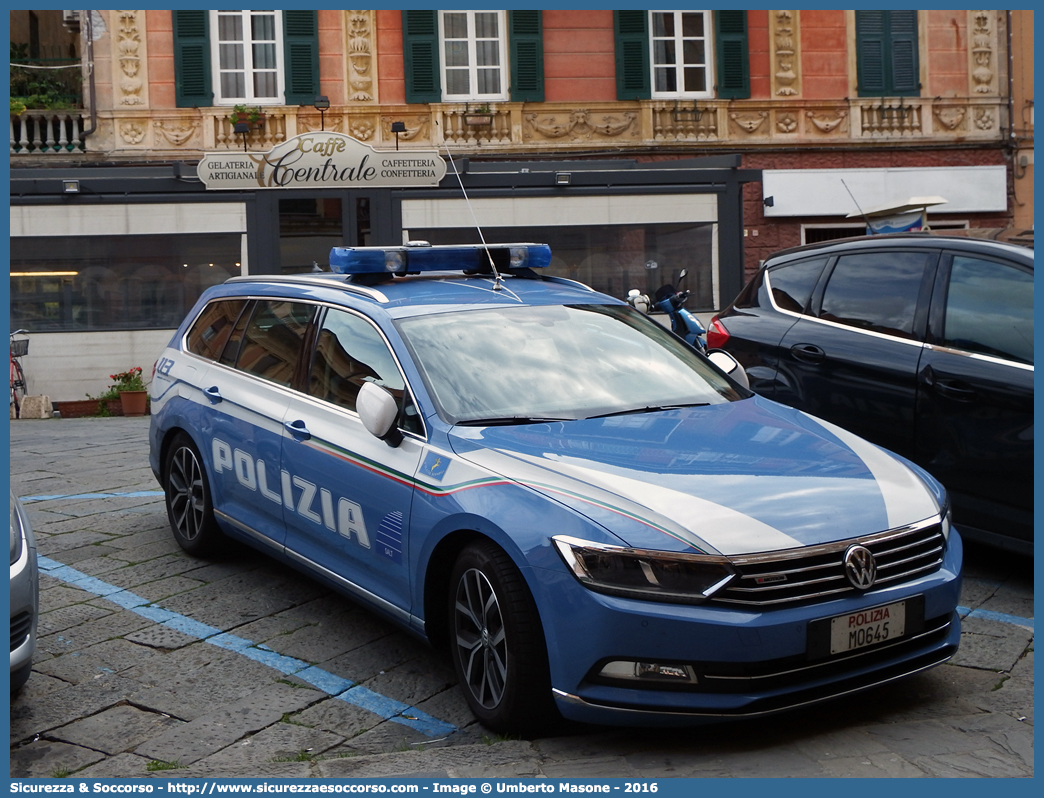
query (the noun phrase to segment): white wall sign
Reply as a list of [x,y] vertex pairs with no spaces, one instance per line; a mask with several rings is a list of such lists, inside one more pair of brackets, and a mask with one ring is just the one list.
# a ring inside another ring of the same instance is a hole
[[273,188],[390,187],[436,187],[447,172],[446,162],[434,151],[381,151],[343,134],[328,132],[310,132],[289,139],[265,153],[227,151],[219,153],[206,153],[198,165],[197,174],[208,190]]

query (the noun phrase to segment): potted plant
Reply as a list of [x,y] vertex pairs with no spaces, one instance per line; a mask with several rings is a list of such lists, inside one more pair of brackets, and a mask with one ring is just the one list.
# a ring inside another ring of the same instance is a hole
[[467,108],[465,112],[464,119],[465,124],[471,126],[482,126],[491,125],[493,120],[493,112],[488,104],[484,104],[474,109]]
[[258,129],[263,126],[265,115],[259,107],[248,107],[242,104],[238,104],[234,106],[229,118],[230,123],[234,126],[239,123],[245,122],[253,129]]
[[118,392],[124,416],[142,416],[146,414],[148,394],[142,376],[142,367],[135,366],[126,371],[109,376],[114,382],[110,389]]

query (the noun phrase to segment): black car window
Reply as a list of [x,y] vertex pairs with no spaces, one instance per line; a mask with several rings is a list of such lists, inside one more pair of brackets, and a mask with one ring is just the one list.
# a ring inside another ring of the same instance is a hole
[[317,337],[316,347],[309,378],[308,391],[310,395],[354,411],[358,393],[364,382],[373,382],[389,391],[402,407],[405,384],[389,348],[378,331],[366,320],[352,313],[331,309],[327,313]]
[[775,305],[781,309],[800,313],[804,312],[811,294],[828,259],[823,257],[815,259],[786,264],[768,270],[768,282]]
[[245,299],[216,300],[207,305],[195,321],[187,336],[187,347],[190,352],[210,360],[217,360],[220,356],[235,324],[247,302]]
[[955,255],[951,266],[944,325],[944,337],[946,345],[964,350],[997,356],[1033,365],[1034,303],[1033,275],[1009,265],[962,255]]
[[765,270],[759,270],[740,292],[732,303],[732,307],[737,308],[752,308],[760,306],[759,300],[761,290],[764,280]]
[[914,338],[914,322],[927,264],[931,255],[927,252],[900,252],[885,250],[879,252],[844,255],[840,257],[831,274],[823,295],[819,317],[851,326],[906,338]]
[[315,307],[311,305],[278,300],[259,300],[249,323],[246,327],[236,364],[238,369],[284,386],[290,386],[299,362],[304,337],[315,312]]

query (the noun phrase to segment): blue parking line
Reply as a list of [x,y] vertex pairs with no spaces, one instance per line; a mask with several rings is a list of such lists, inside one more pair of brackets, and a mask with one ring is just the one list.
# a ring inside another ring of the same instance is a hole
[[152,491],[118,492],[108,492],[73,494],[63,494],[28,496],[19,497],[22,503],[31,503],[55,500],[79,500],[113,498],[131,498],[160,497],[164,495],[163,491]]
[[38,565],[41,571],[70,585],[111,601],[121,607],[162,625],[221,648],[235,652],[287,675],[295,675],[332,697],[363,708],[387,720],[410,727],[432,738],[445,736],[458,730],[455,726],[430,716],[415,708],[376,693],[350,680],[325,671],[304,661],[280,654],[246,639],[157,606],[129,591],[107,583],[47,557],[37,554]]
[[1034,631],[1034,619],[1030,618],[1029,619],[1018,616],[981,609],[972,610],[966,607],[958,606],[957,610],[961,617],[970,617],[996,621],[1018,626]]

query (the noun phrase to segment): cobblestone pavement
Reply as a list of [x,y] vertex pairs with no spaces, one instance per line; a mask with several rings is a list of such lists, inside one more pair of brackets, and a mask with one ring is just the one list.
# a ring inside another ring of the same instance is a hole
[[1032,563],[968,546],[962,604],[969,609],[960,652],[952,663],[884,688],[776,718],[681,730],[624,730],[567,726],[532,740],[501,740],[478,725],[467,710],[448,662],[391,625],[297,572],[247,548],[237,548],[218,561],[195,560],[181,552],[170,535],[161,496],[147,463],[147,419],[109,418],[11,422],[12,483],[17,495],[63,497],[26,502],[42,556],[40,637],[33,676],[11,706],[11,776],[18,777],[206,776],[721,777],[1033,776],[1033,628],[1033,602]]

